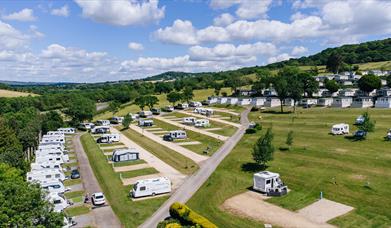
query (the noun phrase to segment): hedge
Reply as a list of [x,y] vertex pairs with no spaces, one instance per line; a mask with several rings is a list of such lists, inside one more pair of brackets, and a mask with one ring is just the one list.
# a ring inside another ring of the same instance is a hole
[[171,217],[175,218],[184,223],[190,223],[196,225],[196,227],[201,226],[199,227],[206,228],[216,228],[218,227],[205,218],[197,213],[193,211],[185,205],[178,202],[174,202],[170,207],[170,210],[169,210]]

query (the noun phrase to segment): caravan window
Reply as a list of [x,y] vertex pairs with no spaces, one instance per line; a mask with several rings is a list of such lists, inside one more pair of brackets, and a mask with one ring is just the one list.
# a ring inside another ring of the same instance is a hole
[[61,200],[55,200],[54,199],[53,204],[61,204]]
[[271,182],[271,180],[266,180],[266,184],[270,184]]
[[56,178],[60,178],[60,174],[56,174],[55,177]]
[[146,189],[145,185],[144,187],[143,185],[141,188],[140,186],[140,191],[145,191]]
[[46,175],[46,178],[51,178],[51,175]]
[[58,189],[62,187],[59,185],[51,185],[53,186],[49,186],[52,187],[54,189]]

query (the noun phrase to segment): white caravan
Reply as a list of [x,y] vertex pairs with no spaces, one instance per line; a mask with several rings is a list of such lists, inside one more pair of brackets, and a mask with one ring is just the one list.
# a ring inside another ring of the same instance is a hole
[[44,135],[46,136],[43,136],[40,143],[60,143],[64,144],[65,142],[65,138],[60,136],[50,136]]
[[66,191],[70,191],[70,188],[65,188],[64,184],[61,181],[57,180],[50,180],[48,181],[38,181],[39,185],[40,183],[41,188],[49,192],[50,193],[55,193],[62,194],[66,192]]
[[154,114],[150,111],[140,111],[139,113],[139,117],[144,118],[152,117],[153,115]]
[[108,120],[97,120],[96,123],[98,126],[110,126],[110,121]]
[[121,124],[123,122],[124,118],[125,117],[121,117],[115,116],[113,117],[112,117],[110,121],[112,122],[110,123],[117,124]]
[[171,131],[167,134],[169,135],[174,139],[186,139],[187,137],[187,135],[185,131],[181,130],[174,130],[176,131]]
[[110,131],[110,127],[108,126],[97,126],[91,129],[91,133],[96,134],[102,134],[109,133]]
[[280,174],[267,171],[264,171],[256,173],[253,176],[253,189],[257,191],[274,195],[282,195],[287,193],[287,185],[286,187],[280,178]]
[[196,120],[194,126],[197,127],[203,127],[205,128],[210,126],[209,120],[207,119],[198,119],[200,120]]
[[190,101],[189,104],[190,107],[202,107],[202,103],[200,102],[194,101]]
[[194,125],[194,124],[196,120],[196,118],[194,117],[184,117],[182,121],[183,124],[190,125]]
[[60,128],[56,130],[60,132],[61,132],[65,134],[74,134],[75,132],[75,128]]
[[341,124],[336,124],[332,126],[331,130],[331,134],[336,135],[350,134],[349,133],[349,125],[344,123],[339,123]]
[[195,108],[193,112],[196,113],[203,115],[212,115],[214,111],[212,110],[214,109],[200,108]]
[[378,97],[375,103],[375,107],[378,108],[391,108],[391,97]]
[[137,181],[133,186],[133,188],[130,193],[132,197],[137,198],[137,197],[152,196],[159,194],[162,194],[171,192],[171,182],[168,178],[164,177],[160,177],[160,178],[149,179],[141,180]]
[[62,170],[62,167],[60,163],[58,162],[45,162],[41,163],[33,162],[35,163],[31,163],[31,171],[45,170],[49,169],[55,169]]
[[80,123],[78,127],[80,130],[84,130],[86,131],[91,129],[94,128],[95,125],[92,123]]
[[57,162],[58,163],[63,164],[67,162],[69,162],[69,157],[67,155],[61,156],[63,155],[49,155],[45,156],[36,156],[35,161],[37,163],[53,162]]
[[61,195],[60,195],[57,193],[49,193],[47,196],[47,200],[54,205],[54,211],[57,212],[61,212],[70,205],[66,199]]
[[44,170],[35,170],[31,171],[26,174],[27,177],[27,181],[31,182],[34,181],[41,181],[57,179],[58,180],[64,181],[66,178],[64,173],[58,169],[46,169]]
[[63,151],[56,149],[47,149],[45,150],[40,150],[35,152],[35,156],[38,157],[40,157],[55,156],[62,157],[65,161],[69,160],[69,157],[67,153]]
[[139,152],[134,148],[126,148],[122,149],[115,149],[112,154],[112,161],[115,162],[131,161],[140,159],[139,158]]
[[49,131],[45,134],[47,135],[54,136],[64,136],[64,132],[56,131]]
[[46,143],[42,144],[43,143],[39,144],[37,151],[43,150],[54,149],[58,150],[65,151],[65,149],[64,144],[60,143]]
[[140,118],[139,123],[138,125],[142,127],[146,127],[153,126],[154,123],[153,120],[148,120],[150,119],[144,120],[146,119],[141,119]]
[[106,143],[119,142],[120,140],[120,135],[116,133],[111,133],[113,134],[105,134],[97,139],[97,143]]

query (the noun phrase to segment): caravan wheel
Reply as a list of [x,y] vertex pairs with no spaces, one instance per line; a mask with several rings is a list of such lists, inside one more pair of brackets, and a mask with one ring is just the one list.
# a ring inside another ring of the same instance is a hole
[[152,196],[155,196],[156,195],[154,191],[152,194]]

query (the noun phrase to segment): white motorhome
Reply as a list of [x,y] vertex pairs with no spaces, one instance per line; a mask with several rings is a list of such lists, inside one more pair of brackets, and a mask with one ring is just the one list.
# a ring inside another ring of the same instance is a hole
[[108,126],[95,126],[95,127],[91,129],[91,133],[96,134],[102,134],[109,133],[110,131],[110,127]]
[[154,114],[150,111],[141,111],[140,110],[139,115],[141,118],[146,118],[154,116],[152,115]]
[[60,195],[57,193],[49,193],[47,196],[47,201],[48,201],[54,205],[54,211],[57,212],[61,212],[70,205],[66,199],[61,195]]
[[139,152],[134,148],[126,148],[122,149],[115,149],[112,154],[112,161],[115,162],[129,161],[138,160],[139,158]]
[[194,124],[196,120],[196,118],[194,117],[184,117],[182,121],[183,124],[190,125],[194,125]]
[[60,128],[56,130],[60,132],[61,132],[65,134],[74,134],[75,132],[75,128]]
[[137,198],[139,197],[152,196],[171,192],[171,182],[168,178],[164,177],[160,177],[160,178],[149,179],[141,180],[137,181],[133,186],[133,188],[130,193],[132,197]]
[[371,97],[356,97],[358,98],[354,98],[351,105],[352,108],[365,108],[372,107],[374,105],[373,100],[373,98]]
[[111,133],[113,134],[105,134],[97,139],[97,143],[106,143],[119,142],[120,140],[120,135],[116,133]]
[[41,163],[33,162],[35,163],[31,163],[31,171],[46,170],[55,169],[62,170],[62,167],[60,163],[58,162],[45,162]]
[[349,133],[349,125],[344,123],[339,123],[341,124],[336,124],[332,126],[331,130],[331,134],[336,135],[350,134]]
[[97,120],[96,123],[98,126],[110,126],[110,121],[108,120]]
[[197,127],[205,127],[203,128],[208,127],[210,126],[209,120],[207,119],[199,119],[195,121],[194,126]]
[[92,123],[80,123],[78,127],[80,130],[89,130],[95,127],[96,126]]
[[175,131],[171,131],[167,134],[169,135],[174,139],[186,139],[187,137],[186,131],[180,130],[173,130]]
[[381,97],[377,98],[377,99],[375,103],[375,107],[378,108],[391,108],[391,97],[389,96],[387,97]]
[[202,107],[202,103],[200,102],[195,101],[191,101],[190,103],[189,101],[189,106],[192,107]]
[[123,122],[124,118],[125,117],[121,117],[115,116],[113,117],[112,117],[110,121],[112,122],[110,123],[117,124],[121,124]]
[[27,181],[31,182],[34,181],[40,181],[57,179],[63,181],[66,179],[65,174],[61,171],[58,169],[45,169],[43,170],[35,170],[31,171],[26,174],[27,178]]
[[287,185],[286,187],[280,178],[280,174],[267,171],[264,171],[256,173],[253,176],[253,189],[261,192],[271,194],[282,195],[287,193]]

